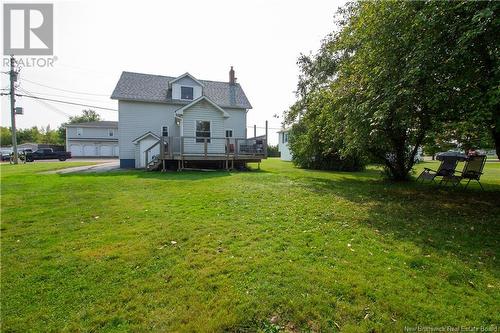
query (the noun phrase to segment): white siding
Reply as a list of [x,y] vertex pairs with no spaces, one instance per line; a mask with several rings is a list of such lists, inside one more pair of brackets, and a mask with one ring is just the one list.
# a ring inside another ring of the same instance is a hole
[[287,161],[291,161],[292,160],[292,156],[291,152],[289,148],[288,142],[284,142],[283,140],[283,136],[288,134],[288,132],[280,132],[278,133],[279,137],[279,140],[278,149],[280,153],[280,156],[281,160]]
[[[224,117],[222,112],[206,101],[203,100],[184,111],[183,122],[183,136],[187,136],[194,137],[196,129],[195,125],[197,120],[207,121],[211,121],[211,137],[224,138],[225,136]],[[185,139],[184,144],[184,152],[187,154],[204,154],[204,143],[196,143],[194,139]],[[208,144],[207,151],[209,153],[216,153],[225,154],[225,141],[222,139],[213,140]]]
[[172,84],[172,99],[180,99],[181,95],[181,86],[193,87],[193,100],[197,99],[197,98],[201,97],[202,93],[202,87],[197,83],[189,77],[185,77],[181,79]]
[[224,135],[225,133],[225,129],[233,129],[233,138],[246,138],[246,115],[247,113],[245,109],[230,109],[226,108],[224,109],[231,117],[224,119]]
[[117,128],[114,128],[114,136],[109,136],[109,128],[93,127],[81,127],[82,135],[78,136],[76,127],[67,127],[67,137],[77,139],[87,138],[91,139],[100,138],[112,139],[118,137]]
[[169,126],[170,133],[175,133],[175,122],[174,111],[179,108],[179,105],[174,105],[155,103],[150,103],[123,101],[119,101],[119,151],[120,159],[135,159],[135,146],[132,141],[148,131],[161,135],[161,126]]

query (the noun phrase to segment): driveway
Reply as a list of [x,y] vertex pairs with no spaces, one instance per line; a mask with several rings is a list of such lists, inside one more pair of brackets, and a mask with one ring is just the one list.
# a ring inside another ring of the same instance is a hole
[[[58,174],[81,173],[96,173],[107,172],[119,169],[119,160],[113,159],[115,160],[100,160],[104,162],[98,164],[85,166],[74,167],[70,167],[63,169],[47,171],[45,174]],[[96,160],[88,160],[93,162]],[[84,161],[83,159],[78,161]]]

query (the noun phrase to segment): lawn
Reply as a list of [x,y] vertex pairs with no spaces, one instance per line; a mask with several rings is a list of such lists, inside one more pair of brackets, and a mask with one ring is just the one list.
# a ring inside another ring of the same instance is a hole
[[271,159],[262,163],[260,172],[212,172],[152,173],[129,171],[98,174],[37,174],[43,170],[74,165],[68,162],[1,166],[1,331],[6,332],[47,331],[87,332],[160,331],[246,332],[307,331],[400,331],[406,326],[482,326],[500,324],[500,267],[499,263],[500,215],[500,163],[487,163],[483,182],[487,191],[481,192],[476,184],[466,191],[440,188],[430,185],[388,183],[379,179],[380,171],[373,167],[362,173],[325,172],[296,169],[289,163]]

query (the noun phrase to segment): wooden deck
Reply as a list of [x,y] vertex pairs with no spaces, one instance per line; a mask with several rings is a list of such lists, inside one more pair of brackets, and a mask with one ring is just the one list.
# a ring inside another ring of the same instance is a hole
[[[267,141],[265,136],[247,139],[243,138],[229,138],[207,137],[199,138],[184,136],[180,137],[163,137],[144,152],[148,170],[160,170],[165,171],[168,165],[172,166],[172,162],[176,162],[177,171],[187,169],[186,164],[192,164],[197,161],[200,164],[211,162],[219,162],[223,169],[233,169],[237,166],[245,163],[258,162],[267,158]],[[159,154],[154,155],[152,150],[157,149],[159,148]]]

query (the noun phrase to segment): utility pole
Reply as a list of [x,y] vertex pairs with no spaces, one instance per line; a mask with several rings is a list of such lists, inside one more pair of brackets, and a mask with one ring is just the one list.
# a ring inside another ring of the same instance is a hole
[[17,73],[15,70],[15,60],[13,55],[11,55],[10,62],[10,91],[11,113],[11,123],[12,139],[13,155],[13,159],[14,164],[18,164],[17,136],[16,134],[15,105],[15,83],[17,80]]

